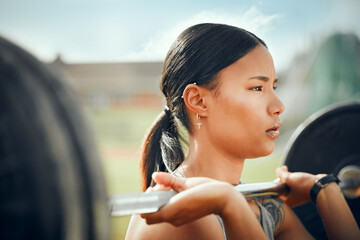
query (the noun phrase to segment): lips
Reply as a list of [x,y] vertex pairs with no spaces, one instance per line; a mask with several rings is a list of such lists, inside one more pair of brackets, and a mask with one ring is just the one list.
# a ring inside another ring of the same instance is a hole
[[280,134],[279,129],[281,127],[281,123],[279,122],[277,123],[271,128],[267,130],[266,129],[266,134],[270,137],[276,139],[278,137],[279,137]]

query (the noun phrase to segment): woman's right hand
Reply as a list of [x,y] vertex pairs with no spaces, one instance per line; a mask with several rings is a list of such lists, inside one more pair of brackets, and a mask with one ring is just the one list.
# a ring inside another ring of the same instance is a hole
[[208,178],[201,177],[187,178],[183,178],[175,177],[167,173],[161,172],[157,172],[152,176],[157,185],[150,190],[168,190],[169,188],[180,192],[170,199],[169,203],[162,207],[158,212],[146,214],[141,214],[141,217],[145,219],[148,224],[153,224],[163,222],[167,222],[177,226],[185,224],[210,214],[216,214],[221,216],[226,208],[227,204],[232,201],[235,195],[244,198],[234,190],[233,186],[228,183],[218,181]]
[[[335,183],[330,183],[319,192],[316,201],[316,205],[329,239],[360,239],[360,230],[344,197],[340,190],[339,186]],[[312,187],[315,183],[315,180],[327,175],[325,174],[319,174],[315,175],[302,172],[296,172],[292,173],[288,171],[287,167],[284,166],[277,169],[276,173],[282,183],[286,183],[290,189],[289,195],[284,200],[290,207],[295,206],[304,202],[310,200],[310,192]]]
[[310,191],[315,182],[316,179],[326,175],[322,174],[315,175],[303,172],[289,172],[287,166],[283,166],[276,169],[276,174],[280,181],[280,182],[284,183],[289,186],[290,190],[289,195],[280,197],[283,201],[287,203],[291,207],[293,207],[303,203],[311,199],[310,195]]

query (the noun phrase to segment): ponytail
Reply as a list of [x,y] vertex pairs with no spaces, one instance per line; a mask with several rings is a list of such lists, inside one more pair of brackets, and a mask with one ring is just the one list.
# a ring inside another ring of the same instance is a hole
[[177,125],[174,118],[171,114],[169,109],[166,109],[158,118],[154,123],[147,134],[143,143],[141,160],[140,165],[142,190],[145,191],[149,186],[153,186],[154,184],[152,180],[152,173],[160,171],[172,172],[184,161],[184,156],[178,137],[178,132]]

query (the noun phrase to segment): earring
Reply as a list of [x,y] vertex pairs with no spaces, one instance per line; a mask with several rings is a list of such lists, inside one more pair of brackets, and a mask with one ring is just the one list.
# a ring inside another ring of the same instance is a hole
[[[180,97],[183,99],[184,98],[184,94]],[[197,83],[195,82],[192,84],[197,85]],[[190,91],[188,90],[186,93],[188,93]]]
[[198,122],[197,123],[198,129],[200,129],[200,127],[202,124],[200,121],[200,117],[198,113],[197,114],[197,118]]

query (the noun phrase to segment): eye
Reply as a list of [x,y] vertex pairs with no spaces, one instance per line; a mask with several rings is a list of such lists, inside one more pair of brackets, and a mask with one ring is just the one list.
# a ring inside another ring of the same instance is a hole
[[278,86],[278,79],[276,79],[273,84],[273,89],[274,91],[277,90]]
[[263,86],[256,86],[258,87],[254,87],[249,90],[258,91],[262,91],[263,90]]

